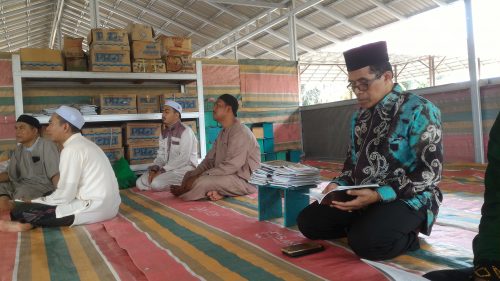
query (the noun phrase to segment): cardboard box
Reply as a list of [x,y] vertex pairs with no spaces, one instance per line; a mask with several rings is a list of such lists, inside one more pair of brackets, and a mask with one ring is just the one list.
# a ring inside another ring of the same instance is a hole
[[82,129],[82,135],[95,143],[100,147],[104,149],[114,149],[122,147],[122,127],[103,127],[101,128],[88,128]]
[[193,61],[191,56],[187,56],[168,56],[165,58],[166,68],[166,72],[188,73],[195,73],[195,62]]
[[69,71],[87,71],[87,57],[85,56],[83,57],[67,57],[65,58],[65,62],[66,70]]
[[126,158],[129,162],[131,165],[142,164],[152,163],[156,157],[157,155],[158,147],[158,143],[155,145],[129,145],[126,150]]
[[140,123],[126,123],[124,126],[126,136],[125,140],[127,145],[158,145],[159,139],[161,132],[161,123]]
[[166,66],[164,61],[160,59],[158,60],[135,59],[132,65],[132,72],[154,73],[165,73],[166,71]]
[[180,37],[176,37],[160,35],[157,39],[157,42],[160,42],[161,46],[161,57],[165,57],[169,55],[192,55],[192,49],[191,38]]
[[158,42],[136,41],[133,41],[131,47],[132,45],[132,50],[133,58],[136,59],[161,59],[160,48],[160,43]]
[[173,93],[167,93],[159,96],[160,99],[159,104],[160,102],[160,112],[163,112],[163,107],[166,101],[169,100],[173,99],[175,96],[175,94]]
[[123,147],[119,148],[102,148],[103,151],[110,161],[111,165],[122,157],[125,156]]
[[106,49],[96,48],[92,46],[90,51],[89,64],[89,70],[92,71],[117,72],[131,72],[130,56],[130,51],[117,50],[110,47]]
[[100,44],[94,43],[90,45],[90,50],[101,51],[129,51],[130,53],[130,46],[126,45],[122,45],[104,44]]
[[160,112],[159,99],[161,98],[157,95],[152,95],[154,96],[146,95],[138,95],[137,98],[137,112],[140,113],[156,113]]
[[91,30],[87,38],[87,42],[90,46],[90,44],[99,44],[118,45],[122,45],[129,46],[128,34],[126,30],[122,29],[112,29],[98,28],[96,29],[91,29]]
[[263,139],[264,137],[264,128],[262,127],[254,127],[251,129],[256,139]]
[[59,71],[64,71],[64,62],[62,54],[60,50],[54,50],[46,48],[20,48],[21,70],[36,70]]
[[122,95],[112,94],[100,94],[100,114],[136,114],[137,110],[136,95],[134,94],[126,94]]
[[83,37],[79,37],[75,38],[67,36],[64,36],[64,38],[63,53],[66,58],[71,57],[71,58],[82,57],[85,55],[82,49],[82,44],[84,39]]
[[190,127],[193,131],[196,136],[198,136],[197,122],[193,120],[194,121],[183,121],[182,123],[185,125]]
[[129,23],[126,28],[129,36],[129,40],[132,41],[143,41],[154,42],[154,33],[152,27],[148,25],[132,23]]
[[[176,98],[171,98],[168,100],[172,100],[178,103],[182,106],[182,111],[185,112],[198,112],[198,98],[196,97],[174,97]],[[163,105],[162,107],[162,112],[163,110]]]

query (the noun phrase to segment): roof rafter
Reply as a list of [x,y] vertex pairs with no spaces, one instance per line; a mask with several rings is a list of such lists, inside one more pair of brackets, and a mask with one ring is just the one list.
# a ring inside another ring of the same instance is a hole
[[[287,19],[290,14],[300,12],[325,0],[312,0],[307,2],[300,5],[294,9],[277,18],[249,33],[239,38],[228,44],[224,47],[208,55],[210,57],[217,55],[249,39],[258,34]],[[249,24],[254,24],[255,21],[266,16],[268,13],[264,13],[255,18],[225,35],[221,37],[214,42],[202,47],[203,50],[209,49],[216,44],[230,37],[234,33],[238,33],[242,30],[246,29]],[[199,50],[192,55],[196,55],[200,53]]]
[[233,5],[247,6],[265,8],[286,8],[288,4],[284,3],[274,3],[262,1],[254,0],[201,0],[205,2],[218,3]]

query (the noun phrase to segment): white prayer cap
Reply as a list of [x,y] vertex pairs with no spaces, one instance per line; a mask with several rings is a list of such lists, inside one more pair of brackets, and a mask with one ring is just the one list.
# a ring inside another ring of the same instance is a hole
[[176,110],[177,111],[181,114],[182,114],[182,106],[178,103],[174,101],[170,100],[167,100],[165,103],[165,105],[169,106]]
[[85,122],[85,121],[80,111],[75,108],[63,105],[62,105],[54,112],[57,114],[62,118],[69,122],[70,123],[77,128],[80,129],[82,128]]

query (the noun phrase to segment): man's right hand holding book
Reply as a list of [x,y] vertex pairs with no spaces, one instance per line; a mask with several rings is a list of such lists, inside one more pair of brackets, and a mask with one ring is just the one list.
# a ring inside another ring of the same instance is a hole
[[[346,193],[351,196],[354,196],[355,198],[349,201],[342,202],[340,201],[332,201],[326,203],[333,207],[334,207],[344,211],[351,212],[354,210],[362,209],[376,202],[380,202],[381,198],[378,192],[371,188],[361,188],[359,189],[355,189],[347,190]],[[329,183],[325,188],[322,193],[325,194],[329,192],[338,188],[338,185],[335,183]],[[325,202],[322,203],[325,204]]]

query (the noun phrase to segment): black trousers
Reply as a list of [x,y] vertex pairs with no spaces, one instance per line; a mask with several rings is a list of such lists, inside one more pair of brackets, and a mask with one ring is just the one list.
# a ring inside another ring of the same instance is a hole
[[419,250],[418,230],[426,218],[425,211],[416,211],[410,208],[407,204],[400,200],[391,202],[374,204],[364,209],[351,212],[346,212],[330,206],[313,203],[302,210],[297,219],[298,227],[304,236],[310,239],[335,239],[347,236],[349,245],[358,256],[372,260],[383,260],[393,258],[404,253],[409,250]]
[[453,270],[443,270],[433,271],[428,273],[422,276],[432,281],[472,281],[474,280],[473,273],[474,275],[474,270],[471,266],[470,268],[466,268]]
[[72,215],[60,218],[56,218],[55,212],[56,206],[53,206],[36,203],[21,203],[17,202],[14,208],[10,214],[12,221],[17,221],[23,223],[29,223],[35,227],[52,227],[69,226],[73,224],[74,220],[74,215]]

